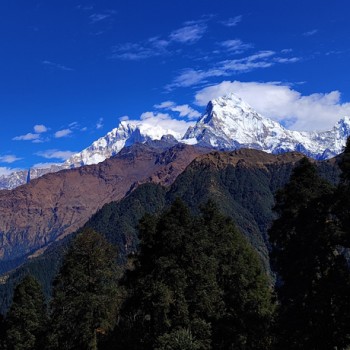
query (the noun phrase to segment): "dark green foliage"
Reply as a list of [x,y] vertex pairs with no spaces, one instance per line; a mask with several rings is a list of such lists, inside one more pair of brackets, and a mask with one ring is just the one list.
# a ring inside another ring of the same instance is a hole
[[31,260],[13,272],[8,274],[5,278],[7,278],[6,284],[0,284],[0,312],[6,312],[12,303],[13,295],[13,291],[15,287],[25,276],[30,275],[34,276],[42,286],[45,298],[48,302],[51,296],[52,284],[53,280],[57,273],[65,251],[71,240],[76,234],[72,234],[64,239],[52,244],[45,252],[44,254]]
[[1,350],[6,349],[5,343],[6,337],[6,324],[5,319],[0,313],[0,348]]
[[51,324],[50,341],[52,349],[97,349],[98,336],[106,333],[113,327],[118,303],[117,279],[119,275],[116,263],[116,251],[103,237],[91,229],[86,228],[79,233],[70,246],[66,254],[58,275],[54,283],[53,298],[51,305]]
[[350,183],[350,136],[347,140],[345,148],[340,158],[339,165],[339,167],[341,171],[341,179],[342,183],[349,185]]
[[270,329],[274,314],[274,309],[272,301],[272,288],[266,275],[263,271],[259,258],[245,239],[235,228],[233,223],[229,218],[222,216],[211,201],[202,210],[202,225],[205,229],[211,242],[211,255],[216,257],[218,264],[216,274],[216,280],[219,288],[224,309],[220,311],[216,320],[212,323],[213,333],[213,349],[267,349],[271,347]]
[[104,206],[101,210],[92,217],[85,226],[92,228],[104,236],[111,243],[118,246],[119,257],[123,263],[127,255],[132,252],[136,251],[138,242],[137,231],[137,225],[139,221],[145,213],[156,213],[164,209],[165,201],[165,189],[159,185],[149,183],[142,186],[142,190],[138,189],[133,192],[121,202],[113,202]]
[[36,280],[30,276],[26,276],[16,288],[14,294],[13,302],[7,315],[6,322],[6,337],[7,349],[20,350],[28,349],[32,350],[37,349],[39,350],[44,348],[44,341],[45,329],[47,326],[46,308],[42,291],[40,286]]
[[156,342],[156,346],[155,350],[198,350],[203,349],[200,343],[193,336],[189,329],[184,329],[180,328],[180,329],[174,331],[170,333],[167,333],[159,337]]
[[273,224],[269,233],[272,246],[271,262],[280,279],[277,287],[277,291],[280,303],[278,326],[278,349],[329,349],[338,348],[342,349],[348,344],[350,331],[350,276],[345,259],[338,251],[335,238],[336,228],[330,212],[330,205],[333,201],[334,195],[334,189],[317,175],[316,168],[305,158],[299,164],[285,188],[277,194],[275,209],[279,217]]
[[161,349],[176,349],[182,341],[188,349],[269,349],[270,341],[268,334],[273,314],[273,307],[269,282],[261,266],[259,259],[246,241],[235,228],[231,220],[218,213],[216,206],[209,202],[203,209],[200,217],[192,216],[182,201],[176,200],[169,210],[165,212],[158,218],[154,216],[147,216],[140,222],[140,252],[134,259],[134,268],[127,273],[124,281],[128,296],[121,313],[121,321],[118,328],[122,349],[152,349],[156,346]]
[[[340,182],[337,188],[334,204],[332,210],[335,219],[337,223],[338,228],[337,237],[338,244],[346,247],[350,249],[350,136],[347,141],[344,153],[340,156],[339,161],[339,166],[342,172],[341,175]],[[348,256],[350,256],[349,249],[347,252]]]
[[[142,185],[137,188],[121,201],[108,204],[92,217],[86,225],[101,233],[110,242],[118,246],[118,261],[123,264],[126,262],[126,255],[137,250],[138,239],[137,234],[137,224],[141,217],[147,212],[152,214],[161,212],[178,196],[190,207],[192,212],[198,213],[198,207],[210,198],[214,199],[219,206],[220,211],[233,219],[239,229],[258,251],[263,260],[265,268],[269,270],[267,230],[275,216],[271,209],[273,205],[275,191],[285,185],[289,178],[293,167],[291,163],[270,164],[264,168],[248,167],[242,159],[236,166],[230,166],[220,169],[213,165],[194,162],[180,175],[172,186],[167,189],[152,183]],[[11,274],[6,284],[0,284],[0,312],[5,312],[11,303],[13,286],[25,275],[29,273],[36,277],[43,286],[46,297],[50,297],[52,280],[60,265],[63,253],[62,244],[66,246],[69,242],[69,238],[52,244],[42,256],[31,260]],[[329,174],[334,174],[335,165],[330,162],[322,162],[319,166],[323,176],[329,178]]]

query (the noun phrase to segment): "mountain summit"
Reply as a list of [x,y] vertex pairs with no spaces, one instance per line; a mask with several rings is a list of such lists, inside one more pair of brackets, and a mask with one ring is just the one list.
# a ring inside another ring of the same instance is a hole
[[46,169],[32,169],[28,171],[16,172],[8,176],[0,176],[0,189],[11,189],[25,183],[29,179],[38,177],[46,173],[98,163],[117,154],[126,146],[153,140],[162,140],[172,144],[178,142],[223,150],[232,150],[242,148],[248,148],[260,150],[270,153],[277,154],[293,151],[298,151],[309,157],[319,160],[328,159],[341,153],[347,138],[350,134],[350,117],[345,117],[339,120],[331,130],[318,132],[304,132],[288,130],[279,123],[260,114],[235,94],[231,94],[210,101],[203,115],[194,126],[189,128],[184,135],[171,129],[149,123],[147,119],[138,121],[121,121],[118,127],[114,129],[85,149],[69,158],[63,164]]
[[299,151],[310,157],[320,160],[329,158],[341,153],[347,137],[350,135],[350,117],[345,117],[338,122],[330,131],[314,132],[303,132],[288,130],[279,123],[263,116],[257,112],[244,101],[234,94],[215,99],[209,102],[205,113],[193,128],[189,128],[184,136],[183,140],[188,143],[221,149],[228,150],[240,148],[252,148],[275,154],[293,151]]
[[63,167],[68,168],[73,168],[85,165],[97,164],[117,154],[126,146],[130,146],[136,143],[143,143],[147,141],[166,139],[170,142],[177,139],[181,139],[182,135],[170,129],[165,129],[160,126],[155,126],[148,123],[147,120],[142,120],[138,121],[121,121],[118,127],[114,129],[103,137],[92,143],[92,145],[88,147],[81,152],[71,156],[68,160],[63,163]]

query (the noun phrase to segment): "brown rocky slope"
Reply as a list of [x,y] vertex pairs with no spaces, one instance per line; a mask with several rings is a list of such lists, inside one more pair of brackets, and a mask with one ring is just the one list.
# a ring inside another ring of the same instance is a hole
[[116,156],[96,165],[85,166],[77,169],[65,170],[55,173],[48,174],[27,184],[10,191],[4,190],[0,192],[0,261],[7,261],[26,256],[75,231],[80,227],[98,210],[105,204],[122,198],[139,183],[152,182],[168,185],[172,184],[177,177],[193,159],[209,150],[197,147],[179,144],[171,147],[155,142],[149,145],[143,144],[137,144],[125,149]]

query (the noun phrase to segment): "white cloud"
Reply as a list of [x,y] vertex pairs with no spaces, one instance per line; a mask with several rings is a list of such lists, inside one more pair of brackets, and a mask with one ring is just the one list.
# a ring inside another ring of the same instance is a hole
[[173,83],[166,86],[166,90],[171,90],[178,87],[188,87],[200,84],[207,83],[209,78],[227,76],[239,73],[248,72],[257,69],[267,68],[279,63],[293,63],[298,61],[297,57],[289,58],[277,56],[276,52],[269,50],[261,51],[249,56],[237,59],[232,59],[221,61],[211,68],[205,70],[185,69],[174,79]]
[[14,137],[13,140],[18,141],[29,141],[38,140],[40,138],[40,134],[32,133],[27,133],[27,134]]
[[0,168],[0,176],[7,176],[13,173],[14,172],[19,171],[24,169],[15,168],[1,167]]
[[103,122],[103,118],[99,118],[98,122],[96,124],[96,129],[100,129],[104,126]]
[[314,29],[303,33],[304,36],[312,36],[316,34],[317,32],[318,34],[318,30],[316,29]]
[[168,55],[175,52],[174,47],[170,46],[176,44],[192,44],[200,40],[206,31],[207,27],[202,21],[193,21],[185,23],[185,26],[170,33],[167,38],[162,38],[158,36],[152,37],[140,42],[132,43],[134,42],[129,42],[117,45],[112,48],[112,54],[111,58],[136,61],[153,57]]
[[169,114],[165,113],[144,112],[140,117],[141,121],[131,121],[129,122],[141,123],[144,128],[148,128],[149,130],[154,129],[155,131],[160,128],[169,132],[173,131],[178,135],[183,136],[187,130],[189,126],[193,126],[195,122],[191,122],[183,120],[179,120],[172,118]]
[[74,128],[75,129],[79,128],[79,123],[75,121],[76,122],[72,122],[68,125],[69,127],[70,128]]
[[54,136],[56,137],[54,138],[60,138],[65,137],[71,134],[73,132],[69,129],[62,129],[64,130],[60,130],[56,132],[55,132]]
[[51,166],[60,165],[60,163],[52,162],[46,162],[42,163],[37,163],[32,166],[32,168],[43,169],[50,168]]
[[110,17],[110,15],[109,14],[105,14],[98,13],[90,15],[90,19],[92,23],[100,22],[101,21]]
[[31,141],[34,143],[40,143],[45,141],[42,139],[40,134],[47,132],[49,130],[46,126],[41,124],[36,124],[38,125],[34,125],[33,130],[34,128],[34,133],[27,133],[27,134],[14,137],[13,140],[18,141]]
[[172,101],[165,101],[159,104],[154,105],[154,108],[159,109],[167,109],[174,106],[176,104]]
[[191,68],[189,69],[185,69],[181,72],[179,76],[174,79],[174,82],[166,86],[166,90],[171,90],[177,87],[188,87],[207,82],[206,78],[225,76],[227,74],[224,69],[197,70]]
[[301,60],[301,58],[297,57],[283,58],[285,57],[278,57],[274,59],[274,62],[279,63],[295,63]]
[[6,163],[10,163],[9,164],[22,159],[23,158],[19,158],[14,155],[9,154],[9,155],[0,156],[0,162]]
[[156,113],[156,114],[153,112],[145,112],[141,114],[140,119],[143,120],[170,120],[172,119],[170,115],[166,113]]
[[176,30],[171,33],[169,37],[171,41],[173,41],[183,43],[193,43],[197,41],[202,38],[202,37],[206,31],[207,27],[203,24],[192,24],[194,25],[189,25]]
[[233,39],[231,40],[227,40],[220,43],[220,47],[221,46],[226,49],[230,52],[232,52],[237,53],[235,54],[241,53],[253,47],[253,45],[248,43],[244,43],[239,39]]
[[48,129],[45,125],[41,124],[37,124],[39,125],[35,125],[34,128],[35,133],[44,133],[48,131]]
[[233,17],[221,22],[224,25],[228,27],[232,27],[235,26],[242,21],[242,15],[238,15],[240,16]]
[[195,110],[187,104],[183,104],[185,105],[177,105],[171,108],[172,111],[177,112],[178,112],[180,117],[186,117],[189,119],[196,119],[202,115],[197,111]]
[[178,105],[171,101],[165,101],[160,104],[156,105],[154,105],[155,108],[160,109],[170,110],[174,112],[178,112],[180,117],[186,117],[189,119],[197,119],[197,118],[202,115],[197,111],[195,110],[187,104],[182,105]]
[[269,50],[261,51],[249,56],[240,59],[226,60],[221,62],[220,67],[222,70],[236,72],[245,72],[250,71],[257,68],[264,68],[272,66],[274,64],[272,58],[272,57],[276,55],[276,52]]
[[137,43],[126,43],[115,46],[112,50],[113,52],[111,58],[116,58],[126,60],[133,60],[133,61],[145,59],[162,55],[167,53],[166,46],[168,45],[159,45],[160,41],[155,41],[150,39],[145,42]]
[[44,142],[49,140],[50,139],[46,139],[45,141],[43,139],[39,138],[34,140],[33,139],[32,143],[43,143]]
[[330,128],[343,116],[350,116],[350,103],[342,103],[340,99],[341,95],[339,91],[333,91],[326,93],[316,93],[308,95],[303,95],[289,86],[276,82],[265,83],[255,82],[223,81],[222,83],[207,87],[197,92],[195,100],[198,105],[203,106],[207,104],[209,100],[225,95],[232,92],[238,95],[260,113],[275,120],[288,124],[291,129],[303,131],[312,130],[325,130]]
[[103,21],[110,18],[117,13],[116,11],[112,10],[108,10],[101,13],[95,13],[89,16],[90,19],[92,24]]
[[73,71],[75,70],[71,68],[61,64],[46,60],[45,60],[41,62],[43,63],[42,64],[49,67],[59,70],[64,71]]
[[67,151],[62,151],[55,149],[48,149],[50,150],[41,151],[36,153],[36,155],[43,157],[47,159],[60,159],[60,160],[64,161],[77,152]]
[[84,11],[90,11],[94,9],[94,6],[92,5],[84,5],[80,4],[76,6],[76,9]]
[[127,115],[120,117],[119,120],[122,121],[128,121],[129,120],[129,116],[125,116]]

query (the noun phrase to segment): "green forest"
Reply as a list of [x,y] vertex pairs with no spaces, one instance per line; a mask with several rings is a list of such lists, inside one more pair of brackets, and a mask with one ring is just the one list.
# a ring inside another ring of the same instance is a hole
[[[226,196],[209,196],[205,190],[207,177],[202,176],[197,188],[184,186],[188,172],[182,175],[182,187],[170,190],[165,199],[162,187],[149,185],[144,193],[148,207],[140,206],[138,201],[124,201],[124,206],[131,206],[134,217],[129,217],[130,222],[120,220],[124,209],[113,204],[106,207],[60,248],[64,254],[59,265],[53,269],[55,275],[49,295],[36,276],[21,273],[18,277],[10,305],[5,315],[0,318],[0,349],[102,349],[209,350],[326,349],[347,349],[350,344],[350,274],[349,270],[350,226],[350,140],[339,161],[340,179],[336,186],[321,177],[315,165],[304,157],[293,170],[289,180],[275,195],[274,214],[268,214],[266,202],[253,208],[259,208],[260,217],[249,227],[249,211],[228,215],[228,210],[235,210],[234,206],[228,206],[229,196],[241,197],[241,202],[260,201],[259,197],[250,198],[243,193],[227,191]],[[266,241],[259,239],[257,232],[250,228],[268,221],[264,216],[273,215],[274,220],[266,233]],[[205,192],[192,206],[187,204],[194,190]],[[124,231],[123,240],[112,238],[113,230]],[[140,219],[136,230],[132,228],[135,217]],[[253,174],[254,182],[262,181]],[[247,233],[237,228],[246,227]],[[113,215],[114,220],[105,220]]]

